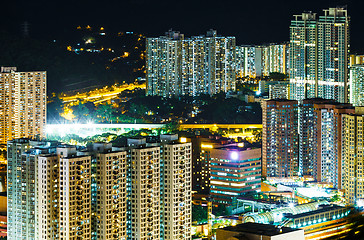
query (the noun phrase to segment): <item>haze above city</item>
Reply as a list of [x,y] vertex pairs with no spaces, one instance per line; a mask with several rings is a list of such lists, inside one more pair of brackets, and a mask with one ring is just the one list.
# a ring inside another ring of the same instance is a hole
[[351,51],[361,53],[364,49],[359,43],[364,36],[362,29],[361,12],[364,6],[364,2],[355,0],[293,1],[280,0],[276,1],[242,1],[232,0],[222,1],[188,0],[177,2],[164,0],[150,1],[144,0],[110,1],[101,2],[97,1],[32,1],[16,0],[2,3],[2,9],[8,9],[1,14],[1,29],[15,32],[20,31],[22,22],[27,21],[30,25],[30,37],[60,38],[77,25],[103,25],[110,30],[119,31],[131,31],[143,33],[147,36],[159,36],[169,29],[180,31],[187,36],[204,34],[210,28],[216,29],[220,35],[236,36],[238,44],[261,44],[265,43],[289,41],[289,25],[293,15],[309,10],[320,14],[323,8],[347,5],[351,18]]

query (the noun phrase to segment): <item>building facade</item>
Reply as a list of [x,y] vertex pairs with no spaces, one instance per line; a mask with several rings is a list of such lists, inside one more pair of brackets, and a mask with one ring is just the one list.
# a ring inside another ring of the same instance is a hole
[[315,126],[314,133],[316,134],[314,144],[317,150],[314,157],[317,162],[317,181],[322,182],[332,183],[335,188],[342,189],[342,120],[343,114],[355,113],[354,108],[349,104],[327,103],[322,104],[314,104],[314,112]]
[[44,136],[44,130],[46,122],[46,72],[42,71],[38,72],[17,72],[15,68],[2,67],[0,74],[0,144],[6,144],[7,141],[12,139],[25,137]]
[[276,84],[269,85],[269,99],[288,99],[289,97],[289,84],[286,82],[280,81],[282,82],[280,82]]
[[[53,182],[54,186],[54,191],[58,192],[59,196],[59,200],[50,203],[51,207],[55,208],[55,212],[59,212],[59,217],[52,220],[58,223],[59,231],[59,235],[60,240],[77,239],[81,238],[86,240],[91,238],[91,165],[91,157],[88,153],[84,155],[77,151],[75,146],[62,145],[57,147],[57,160],[56,165],[51,166],[55,171],[59,166],[59,174]],[[42,192],[39,184],[38,186],[38,192]],[[44,207],[39,204],[40,209]],[[38,159],[43,159],[41,155]]]
[[364,65],[354,65],[350,67],[350,103],[354,105],[355,106],[364,106]]
[[187,239],[191,237],[191,147],[191,143],[180,143],[177,135],[161,137],[162,142],[147,143],[145,139],[129,139],[129,146],[115,147],[106,143],[95,143],[87,148],[78,146],[66,145],[55,142],[45,141],[39,142],[26,139],[16,139],[8,142],[8,239],[93,239]]
[[268,45],[254,46],[245,45],[241,46],[236,46],[236,73],[238,78],[245,77],[250,77],[252,78],[268,76],[273,72],[277,72],[281,73],[288,74],[288,64],[289,45],[285,43],[279,44],[275,44],[273,43]]
[[345,189],[345,199],[347,204],[354,205],[359,205],[363,204],[364,200],[364,159],[363,150],[364,139],[363,135],[364,125],[364,109],[361,107],[357,107],[355,110],[355,114],[344,114],[343,117],[342,139],[343,145],[342,144],[343,168],[343,189]]
[[300,175],[303,176],[312,177],[317,180],[318,176],[318,165],[316,156],[319,149],[317,148],[318,138],[320,137],[318,134],[317,119],[317,115],[315,112],[315,104],[328,104],[333,103],[333,101],[324,99],[316,98],[311,99],[303,99],[301,106],[300,104],[299,119],[299,163]]
[[221,148],[211,149],[210,154],[211,187],[210,194],[214,203],[231,204],[233,200],[247,192],[254,191],[259,191],[261,186],[261,149],[247,149],[243,147],[242,148],[235,146],[227,146]]
[[96,200],[94,208],[96,213],[97,220],[96,231],[96,239],[100,239],[104,240],[108,239],[119,240],[127,240],[127,231],[126,227],[127,223],[127,189],[126,185],[127,179],[127,151],[112,150],[112,145],[104,143],[93,143],[93,152],[95,153],[96,167],[96,183],[97,187],[94,191],[92,187],[92,194],[96,193]]
[[170,31],[164,36],[156,38],[148,38],[146,44],[147,59],[146,63],[147,75],[147,95],[157,96],[172,97],[184,95],[195,96],[202,94],[208,94],[212,95],[221,92],[235,91],[235,37],[224,37],[218,36],[215,30],[209,30],[206,36],[199,36],[186,39],[182,33]]
[[166,240],[185,239],[191,239],[191,226],[192,216],[191,201],[192,203],[191,188],[192,177],[191,170],[191,163],[192,147],[190,143],[181,143],[177,141],[178,137],[177,135],[168,135],[164,136],[161,136],[162,145],[161,158],[162,171],[161,178],[161,193],[161,213],[161,237]]
[[299,138],[298,133],[298,102],[293,100],[277,99],[267,100],[262,102],[263,120],[262,157],[262,176],[267,177],[292,177],[298,175],[299,165],[298,142]]
[[129,161],[131,164],[129,186],[130,209],[128,231],[129,239],[151,239],[155,240],[160,238],[160,178],[160,148],[158,147],[146,147],[132,148],[130,151],[131,157]]
[[[9,141],[7,149],[7,162],[8,160],[7,169],[8,174],[7,177],[7,182],[8,190],[7,188],[8,199],[7,197],[8,215],[7,224],[8,228],[7,235],[8,239],[26,238],[29,237],[34,239],[36,235],[35,214],[32,213],[36,212],[36,203],[30,199],[35,197],[36,182],[30,181],[28,183],[27,179],[34,180],[35,178],[35,173],[34,156],[22,157],[22,153],[26,151],[30,148],[30,141],[27,139],[17,139],[12,141]],[[28,209],[31,211],[23,211],[23,209]],[[29,202],[33,202],[33,204],[28,205]]]
[[302,100],[308,98],[322,98],[335,100],[342,103],[348,103],[348,62],[349,40],[349,26],[350,18],[347,13],[347,10],[342,8],[332,8],[324,10],[324,15],[319,17],[314,13],[304,13],[300,15],[294,15],[295,19],[291,21],[290,32],[290,70],[289,74],[290,78],[290,99],[297,100]]

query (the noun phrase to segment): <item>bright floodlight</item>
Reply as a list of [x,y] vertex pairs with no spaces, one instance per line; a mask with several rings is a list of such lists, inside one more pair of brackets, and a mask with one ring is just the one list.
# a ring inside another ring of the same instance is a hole
[[235,151],[231,153],[231,159],[234,160],[238,160],[239,156],[237,152],[236,153]]

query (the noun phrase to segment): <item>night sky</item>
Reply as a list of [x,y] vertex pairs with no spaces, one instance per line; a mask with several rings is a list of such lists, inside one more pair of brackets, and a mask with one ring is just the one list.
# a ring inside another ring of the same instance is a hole
[[322,14],[322,9],[331,7],[347,5],[348,10],[351,17],[351,38],[352,52],[364,53],[364,0],[296,0],[292,1],[282,0],[255,0],[251,1],[241,0],[224,0],[218,1],[196,0],[185,0],[177,1],[157,0],[151,1],[145,0],[81,1],[77,0],[71,1],[47,0],[10,0],[1,4],[0,26],[9,31],[18,31],[22,22],[27,20],[30,24],[30,32],[32,37],[58,38],[67,35],[68,30],[78,25],[102,25],[107,29],[114,31],[131,31],[143,33],[147,36],[157,36],[161,35],[170,28],[180,31],[187,36],[204,34],[210,28],[216,29],[220,35],[229,35],[236,36],[238,44],[259,44],[273,42],[289,41],[289,25],[293,14],[299,14],[305,11],[311,11]]

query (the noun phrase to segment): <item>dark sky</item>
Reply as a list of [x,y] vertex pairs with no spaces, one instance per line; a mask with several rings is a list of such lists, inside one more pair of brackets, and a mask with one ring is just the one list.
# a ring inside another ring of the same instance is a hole
[[157,36],[161,35],[170,28],[180,31],[187,36],[204,34],[208,29],[213,28],[217,30],[219,34],[236,36],[238,44],[255,44],[289,41],[289,25],[293,14],[299,14],[305,11],[312,11],[321,14],[324,8],[347,5],[348,10],[351,17],[351,38],[352,52],[364,53],[364,0],[254,0],[250,1],[242,0],[222,0],[218,1],[194,0],[169,1],[165,0],[111,0],[98,1],[92,0],[87,1],[81,0],[68,1],[50,0],[9,0],[1,4],[0,24],[2,28],[14,30],[20,29],[20,23],[25,20],[29,22],[31,35],[56,37],[66,33],[66,30],[79,25],[92,24],[103,25],[107,28],[117,31],[131,31],[144,33],[148,36]]

